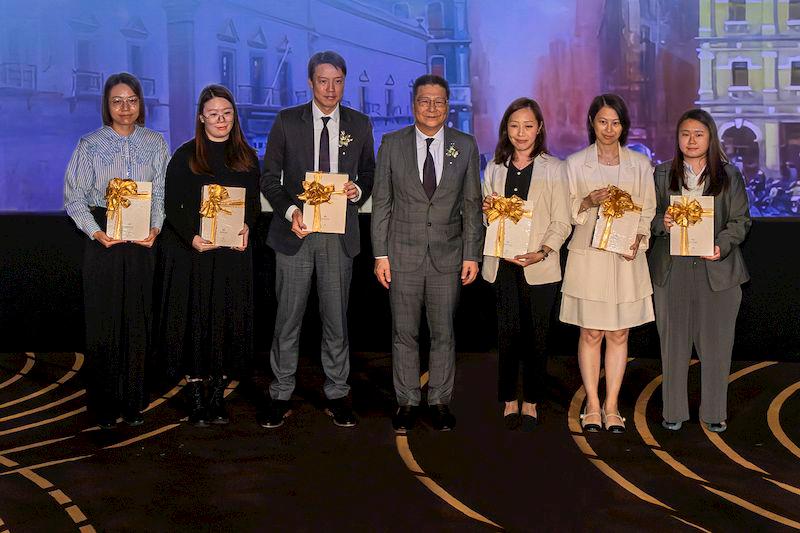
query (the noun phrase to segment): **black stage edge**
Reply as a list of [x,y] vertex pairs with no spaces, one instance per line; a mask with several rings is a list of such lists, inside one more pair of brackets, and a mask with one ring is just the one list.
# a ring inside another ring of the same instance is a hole
[[[81,280],[82,236],[64,214],[1,214],[0,219],[0,329],[2,336],[1,351],[82,351],[83,345]],[[752,278],[744,287],[743,301],[738,320],[734,358],[741,360],[800,360],[800,280],[793,246],[800,241],[800,220],[756,219],[742,250]],[[379,286],[372,273],[373,264],[369,239],[370,215],[360,215],[362,235],[362,253],[355,259],[349,318],[352,352],[389,352],[391,326],[387,291]],[[481,280],[463,291],[457,319],[456,338],[459,352],[485,352],[497,345],[493,289]],[[256,265],[256,352],[268,353],[272,335],[275,302],[274,287],[274,254],[264,243],[271,214],[263,213],[252,233]],[[656,328],[651,324],[632,331],[631,357],[657,357],[659,352]],[[551,355],[574,355],[578,329],[556,322],[553,331]],[[313,295],[304,327],[304,351],[318,352],[319,326]]]

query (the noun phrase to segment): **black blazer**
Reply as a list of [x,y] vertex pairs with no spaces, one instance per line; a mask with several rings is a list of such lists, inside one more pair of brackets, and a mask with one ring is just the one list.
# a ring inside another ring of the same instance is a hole
[[[742,175],[734,165],[726,164],[724,169],[729,178],[729,185],[714,198],[714,225],[715,243],[720,249],[720,260],[706,262],[709,284],[713,291],[722,291],[750,280],[739,246],[745,238],[751,225],[748,200]],[[662,287],[667,281],[671,267],[672,259],[670,255],[669,234],[664,227],[663,218],[670,201],[670,195],[681,195],[680,191],[669,190],[671,160],[657,166],[654,173],[657,201],[657,211],[651,226],[653,241],[648,259],[652,282]]]
[[[274,211],[266,243],[275,250],[286,255],[296,255],[304,241],[291,232],[291,223],[286,220],[285,213],[292,204],[302,209],[303,203],[296,197],[303,192],[302,184],[306,172],[314,170],[314,141],[312,103],[311,102],[298,106],[285,109],[279,112],[269,134],[261,179],[261,190],[271,205]],[[371,195],[375,165],[372,126],[367,116],[352,109],[340,105],[340,132],[345,132],[353,139],[348,145],[339,147],[339,172],[349,174],[350,180],[357,183],[363,193],[357,203],[348,201],[345,232],[340,238],[347,257],[353,257],[360,252],[360,237],[358,221],[358,209]]]

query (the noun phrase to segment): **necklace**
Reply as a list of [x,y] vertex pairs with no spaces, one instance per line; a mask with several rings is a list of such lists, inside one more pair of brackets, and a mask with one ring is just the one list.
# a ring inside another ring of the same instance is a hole
[[601,155],[598,151],[598,159],[600,163],[607,166],[611,166],[619,164],[619,154],[610,157]]

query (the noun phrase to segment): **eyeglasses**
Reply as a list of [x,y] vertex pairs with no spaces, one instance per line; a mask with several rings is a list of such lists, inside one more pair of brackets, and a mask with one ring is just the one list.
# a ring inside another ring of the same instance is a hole
[[111,106],[115,108],[122,108],[126,106],[132,108],[137,107],[139,103],[139,98],[136,96],[132,96],[128,97],[114,97],[110,99]]
[[416,104],[421,107],[425,107],[429,108],[433,107],[435,109],[442,109],[446,107],[449,102],[445,99],[435,99],[435,100],[428,98],[416,98]]
[[233,110],[228,110],[221,113],[214,111],[207,114],[202,115],[207,121],[212,122],[229,122],[233,120],[234,114]]

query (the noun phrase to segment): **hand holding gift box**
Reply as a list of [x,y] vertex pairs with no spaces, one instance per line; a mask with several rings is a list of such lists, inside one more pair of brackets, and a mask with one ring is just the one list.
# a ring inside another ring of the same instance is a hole
[[509,259],[526,254],[530,237],[532,218],[531,203],[524,201],[515,194],[510,197],[503,197],[495,196],[491,197],[491,206],[486,212],[487,221],[489,225],[486,232],[484,250],[484,255]]
[[297,197],[304,202],[303,213],[303,219],[308,226],[307,220],[311,219],[310,232],[345,234],[347,198],[344,192],[344,185],[349,179],[348,174],[337,174],[317,172],[306,172],[306,180],[302,183],[304,192]]
[[203,185],[200,213],[202,215],[200,236],[215,245],[220,246],[238,248],[244,246],[243,236],[239,234],[244,229],[245,201],[245,189],[241,187],[226,187],[216,184]]
[[673,219],[675,224],[670,231],[670,255],[683,256],[714,256],[714,196],[702,196],[692,197],[672,195],[670,199],[671,204],[666,211]]
[[112,239],[127,241],[141,241],[148,238],[150,231],[151,198],[152,182],[137,182],[130,179],[113,178],[107,186],[105,197],[107,220],[106,234]]
[[641,211],[641,206],[636,204],[629,193],[612,185],[608,186],[609,196],[601,203],[592,241],[592,247],[612,252],[626,256],[631,256],[633,252],[632,247],[637,238],[637,233]]

